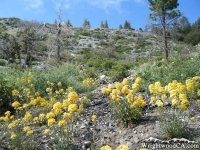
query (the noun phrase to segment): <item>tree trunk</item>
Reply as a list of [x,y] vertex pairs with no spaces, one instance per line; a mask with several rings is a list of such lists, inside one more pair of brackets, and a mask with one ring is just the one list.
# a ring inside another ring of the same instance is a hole
[[61,59],[60,52],[60,39],[61,29],[61,25],[59,22],[58,26],[57,31],[58,29],[57,36],[57,62],[59,63]]
[[163,31],[163,35],[164,49],[164,59],[166,59],[167,61],[168,57],[168,50],[167,43],[166,30],[166,23],[164,15],[162,19]]

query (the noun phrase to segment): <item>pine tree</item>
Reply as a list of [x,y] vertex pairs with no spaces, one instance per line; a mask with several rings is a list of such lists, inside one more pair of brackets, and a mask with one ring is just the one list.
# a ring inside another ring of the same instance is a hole
[[119,28],[120,30],[123,29],[122,25],[120,23]]
[[105,20],[104,27],[104,28],[108,28],[108,24],[107,20]]
[[102,20],[100,23],[100,28],[104,28],[104,25]]
[[65,25],[67,26],[65,27],[73,27],[73,26],[70,21],[69,19],[68,19]]
[[89,21],[85,18],[82,26],[84,28],[90,28],[91,26]]
[[126,20],[124,24],[124,29],[131,29],[131,25],[129,21]]
[[175,10],[178,6],[178,0],[148,0],[150,8],[150,9],[152,12],[149,16],[150,19],[154,21],[159,21],[162,27],[163,38],[164,48],[164,58],[167,59],[168,59],[168,54],[167,39],[167,35],[166,31],[167,27],[170,23],[171,22],[177,18],[181,16],[181,14],[179,10]]

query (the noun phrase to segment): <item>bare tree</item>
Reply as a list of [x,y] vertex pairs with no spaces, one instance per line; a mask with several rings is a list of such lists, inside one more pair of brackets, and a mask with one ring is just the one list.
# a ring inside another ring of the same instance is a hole
[[62,26],[63,22],[62,17],[62,12],[61,8],[59,8],[59,12],[57,14],[58,20],[54,21],[56,22],[55,26],[53,26],[46,24],[43,25],[43,28],[47,28],[50,29],[51,34],[53,32],[57,33],[56,34],[56,38],[55,40],[56,48],[56,55],[57,61],[58,63],[61,59],[60,53],[61,49],[61,45],[62,41],[61,40],[61,36],[63,25]]

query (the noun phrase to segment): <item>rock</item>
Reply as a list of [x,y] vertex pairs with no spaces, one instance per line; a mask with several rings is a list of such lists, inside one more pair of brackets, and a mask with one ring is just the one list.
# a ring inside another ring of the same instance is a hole
[[85,141],[83,147],[87,149],[88,148],[91,146],[91,141]]

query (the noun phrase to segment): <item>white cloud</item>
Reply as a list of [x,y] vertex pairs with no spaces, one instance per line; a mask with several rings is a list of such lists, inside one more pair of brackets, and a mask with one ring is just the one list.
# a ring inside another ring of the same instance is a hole
[[86,0],[87,2],[88,3],[93,6],[96,7],[101,8],[105,10],[107,10],[111,8],[116,10],[120,12],[121,10],[121,3],[125,1],[130,1],[128,0],[96,0],[94,1],[90,0]]
[[131,2],[131,1],[136,3],[139,4],[144,3],[144,0],[51,0],[54,2],[56,9],[57,9],[62,6],[64,6],[65,9],[76,8],[74,7],[79,7],[87,5],[93,6],[93,7],[102,9],[107,12],[108,12],[112,9],[113,10],[117,10],[115,11],[121,12],[123,11],[121,7],[122,3],[127,2]]
[[26,8],[27,10],[34,9],[38,9],[43,6],[43,0],[22,0],[25,2]]

